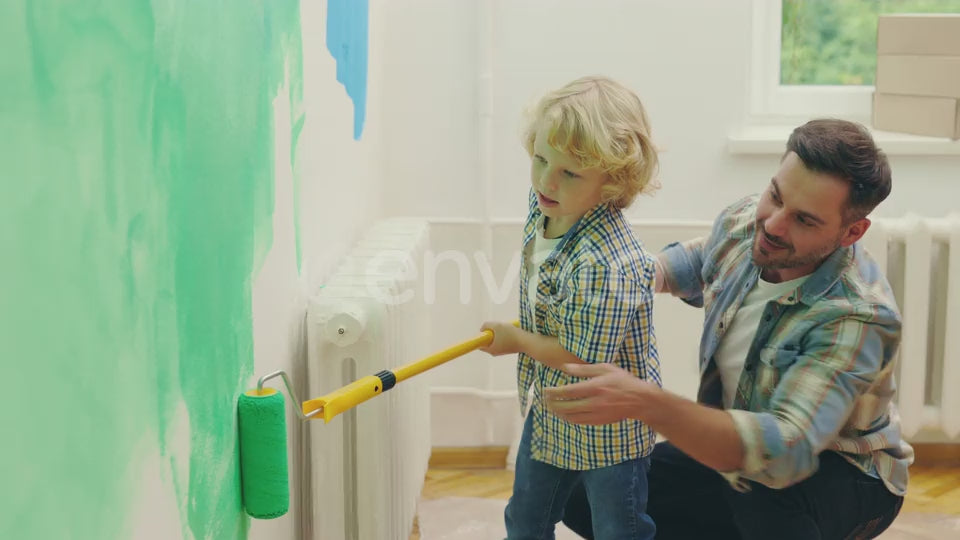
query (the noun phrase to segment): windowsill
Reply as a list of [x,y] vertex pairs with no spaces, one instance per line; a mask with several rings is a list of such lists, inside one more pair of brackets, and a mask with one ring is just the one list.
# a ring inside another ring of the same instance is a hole
[[[796,125],[749,125],[731,133],[728,137],[727,146],[729,153],[739,155],[779,155],[783,153],[789,136]],[[880,148],[889,156],[960,156],[960,140],[949,139],[880,131],[872,131],[875,140]]]

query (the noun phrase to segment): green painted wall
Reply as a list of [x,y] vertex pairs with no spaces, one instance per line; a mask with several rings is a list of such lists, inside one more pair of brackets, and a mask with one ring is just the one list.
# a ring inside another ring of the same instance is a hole
[[[250,282],[270,244],[274,162],[272,103],[289,71],[292,111],[299,111],[301,64],[298,0],[101,0],[94,2],[43,0],[4,0],[0,9],[0,197],[0,350],[6,375],[2,477],[9,491],[0,520],[0,539],[124,538],[140,488],[137,469],[144,455],[159,451],[170,480],[178,469],[189,466],[187,481],[175,486],[183,536],[223,539],[245,537],[248,523],[240,507],[236,441],[235,400],[253,371]],[[186,410],[189,426],[172,421],[176,409]],[[188,454],[171,441],[189,436]],[[299,131],[302,117],[290,123]]]

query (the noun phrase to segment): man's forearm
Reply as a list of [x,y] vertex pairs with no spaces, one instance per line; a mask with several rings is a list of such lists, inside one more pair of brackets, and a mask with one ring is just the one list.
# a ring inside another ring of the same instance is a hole
[[559,369],[565,364],[575,363],[579,364],[586,363],[562,347],[557,337],[546,336],[529,332],[523,332],[518,341],[520,351],[530,356],[539,362],[547,366],[555,369]]
[[670,293],[663,267],[660,259],[656,256],[655,261],[655,268],[654,291],[656,293]]
[[705,284],[702,277],[704,262],[703,258],[706,241],[703,237],[679,243],[670,244],[655,256],[655,271],[654,288],[657,293],[668,293],[696,307],[702,307],[702,294]]
[[648,386],[636,408],[636,418],[650,426],[665,437],[686,454],[707,466],[721,472],[741,470],[744,460],[744,448],[731,416],[725,411],[708,407],[673,394],[654,386]]

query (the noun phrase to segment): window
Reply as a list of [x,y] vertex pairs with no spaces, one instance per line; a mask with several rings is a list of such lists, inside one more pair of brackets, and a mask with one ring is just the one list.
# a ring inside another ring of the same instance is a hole
[[873,85],[876,61],[877,20],[880,14],[899,13],[960,13],[960,0],[782,0],[780,68],[780,84],[789,85]]
[[877,20],[880,13],[960,13],[960,0],[754,0],[754,26],[751,111],[757,121],[807,118],[816,115],[833,115],[869,123],[875,69]]

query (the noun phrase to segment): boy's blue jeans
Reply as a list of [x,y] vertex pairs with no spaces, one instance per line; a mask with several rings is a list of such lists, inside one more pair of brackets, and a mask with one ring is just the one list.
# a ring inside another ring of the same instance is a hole
[[508,540],[554,540],[555,525],[563,518],[564,508],[574,487],[579,485],[585,488],[592,516],[593,537],[598,540],[626,540],[631,539],[646,540],[654,538],[655,526],[650,516],[646,514],[647,498],[647,474],[650,464],[649,458],[640,458],[603,468],[585,471],[564,470],[532,459],[530,445],[532,430],[532,417],[527,416],[516,460],[513,494],[505,510],[505,521]]

